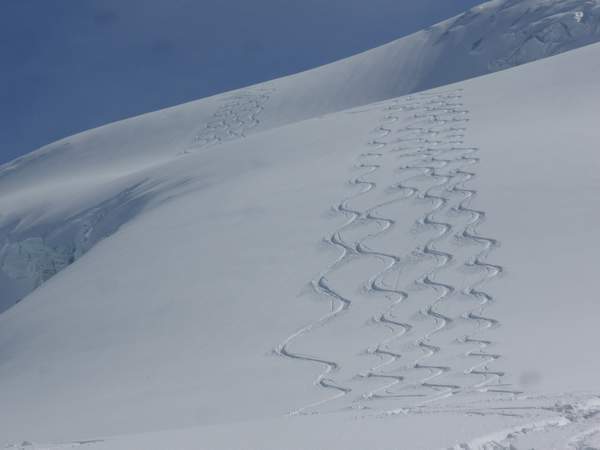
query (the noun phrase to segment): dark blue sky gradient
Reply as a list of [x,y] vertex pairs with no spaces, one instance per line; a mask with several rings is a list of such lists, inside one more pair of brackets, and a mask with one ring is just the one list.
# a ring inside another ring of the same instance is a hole
[[0,164],[59,138],[113,121],[318,66],[388,42],[454,15],[483,0],[34,0],[1,0],[0,12]]

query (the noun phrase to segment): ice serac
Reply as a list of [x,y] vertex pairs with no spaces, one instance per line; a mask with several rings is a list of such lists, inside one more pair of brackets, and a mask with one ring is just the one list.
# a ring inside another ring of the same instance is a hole
[[155,199],[168,197],[173,184],[160,179],[160,167],[192,151],[198,151],[225,141],[319,115],[439,86],[532,61],[597,41],[600,37],[600,0],[492,0],[461,15],[373,50],[312,70],[245,89],[134,118],[64,139],[0,168],[0,311],[6,309],[92,248],[97,242],[111,234],[145,207],[155,204]]

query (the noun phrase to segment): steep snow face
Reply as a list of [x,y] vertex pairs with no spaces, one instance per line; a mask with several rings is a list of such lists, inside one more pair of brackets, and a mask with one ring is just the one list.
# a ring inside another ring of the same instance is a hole
[[[63,441],[65,445],[28,445],[23,448],[149,449],[365,449],[596,448],[600,418],[597,357],[598,327],[597,276],[600,166],[598,117],[600,45],[596,44],[539,62],[429,91],[359,107],[186,152],[177,158],[143,170],[143,178],[170,184],[141,184],[131,196],[146,205],[123,226],[0,317],[0,443]],[[136,177],[130,154],[120,164],[99,167],[88,183]],[[10,251],[11,259],[48,245],[34,238]],[[79,186],[45,179],[41,185],[65,194]],[[94,439],[146,431],[157,433],[98,441]],[[72,173],[89,168],[73,155]],[[67,199],[74,206],[84,191]],[[230,98],[225,105],[248,102]],[[30,217],[34,222],[53,210]],[[291,412],[308,414],[281,418]]]
[[307,72],[110,125],[62,140],[0,168],[0,311],[4,310],[79,257],[138,213],[185,189],[189,179],[168,180],[161,177],[161,167],[189,154],[257,132],[331,112],[430,88],[518,65],[597,41],[600,33],[600,0],[494,0],[431,28],[359,55]]

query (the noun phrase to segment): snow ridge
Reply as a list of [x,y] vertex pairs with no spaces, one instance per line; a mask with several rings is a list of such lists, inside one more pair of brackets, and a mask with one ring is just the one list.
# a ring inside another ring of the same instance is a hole
[[473,57],[490,57],[487,67],[490,72],[505,69],[554,55],[598,41],[600,37],[600,2],[596,0],[493,0],[472,9],[453,20],[437,41],[438,45],[446,43],[461,43],[466,46],[470,38],[472,43],[469,52]]

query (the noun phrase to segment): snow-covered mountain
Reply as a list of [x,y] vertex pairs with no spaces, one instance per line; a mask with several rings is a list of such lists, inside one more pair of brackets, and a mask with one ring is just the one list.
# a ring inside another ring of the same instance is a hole
[[[141,184],[172,183],[154,178],[152,170],[178,159],[180,155],[229,139],[341,110],[440,86],[529,62],[600,40],[600,2],[596,0],[539,0],[517,1],[494,0],[431,28],[367,52],[311,71],[117,123],[61,140],[0,168],[1,209],[0,224],[0,284],[4,293],[0,301],[1,312],[78,258],[100,240],[129,220],[143,204],[165,189],[153,185],[151,194]],[[80,191],[79,197],[65,195],[72,189]]]
[[600,40],[600,1],[494,0],[429,29],[349,59],[300,74],[101,127],[52,144],[0,168],[0,436],[0,442],[59,441],[92,449],[371,448],[592,448],[600,433],[596,350],[598,309],[594,276],[600,239],[596,232],[600,157],[596,148],[600,132],[595,124],[600,100],[600,43],[572,50]]

